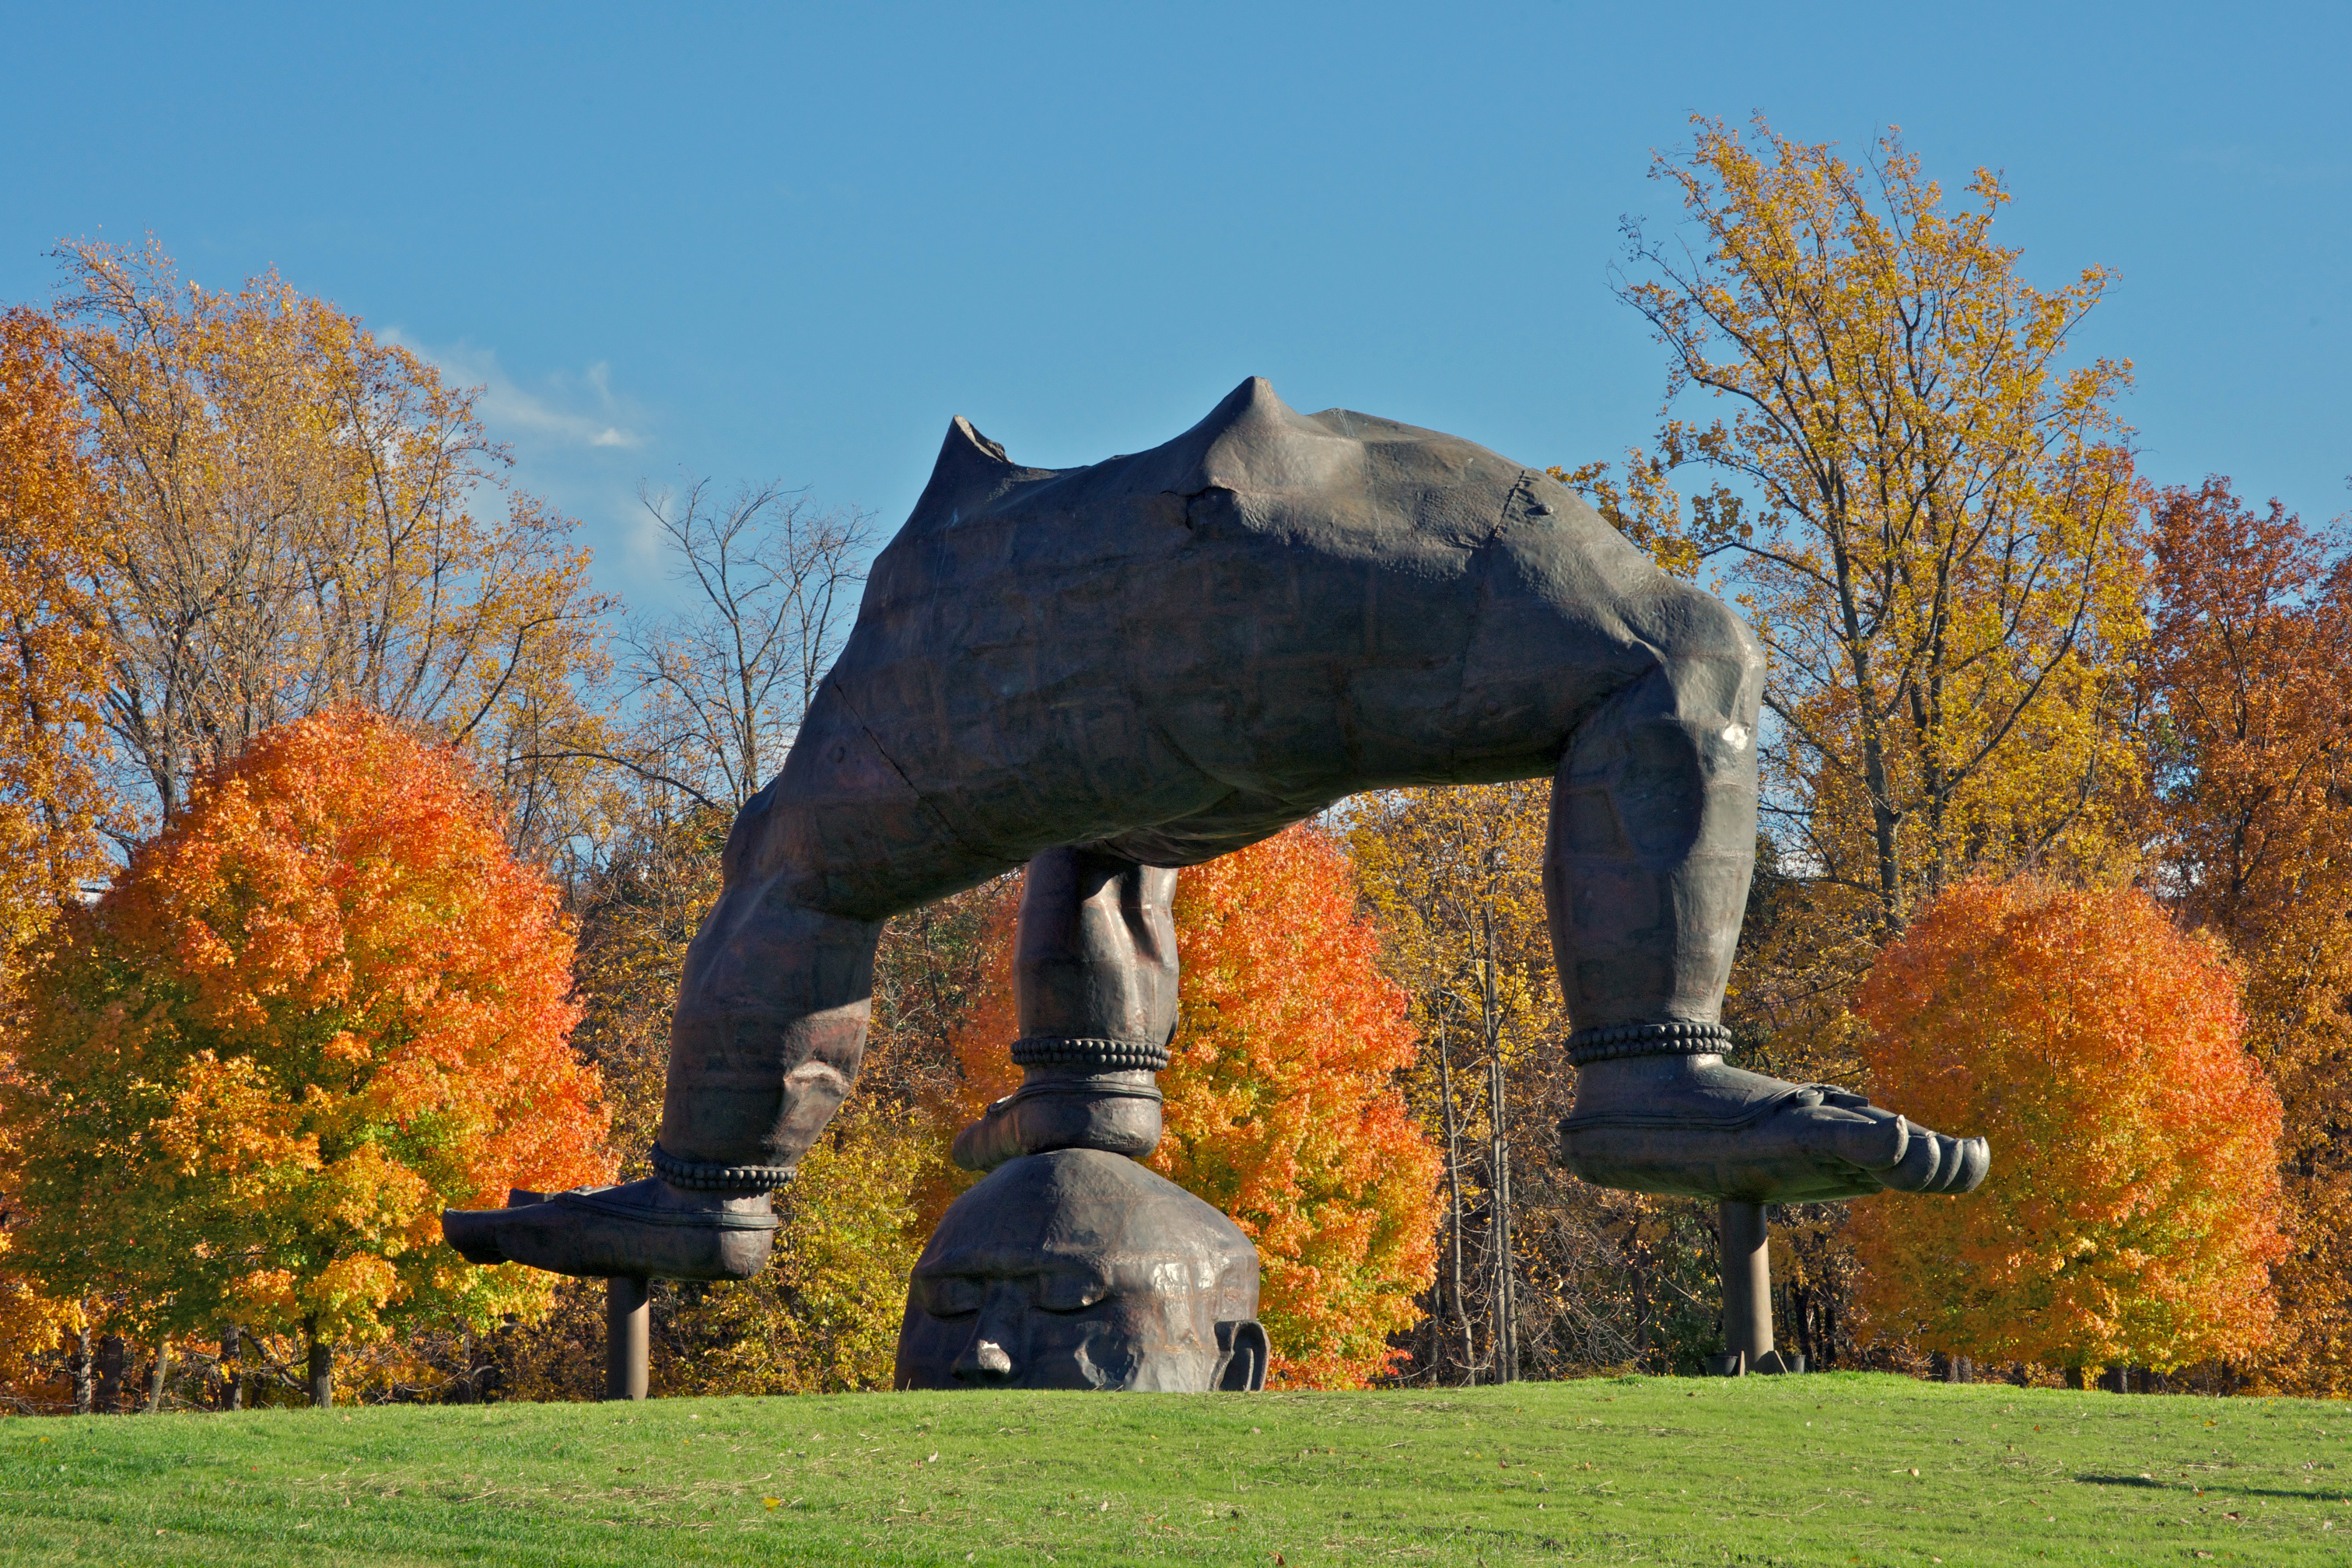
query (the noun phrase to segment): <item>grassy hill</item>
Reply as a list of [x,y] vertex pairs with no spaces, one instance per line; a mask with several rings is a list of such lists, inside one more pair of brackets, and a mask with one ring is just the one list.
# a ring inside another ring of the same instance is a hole
[[1184,1396],[992,1394],[854,1396],[0,1421],[0,1556],[19,1568],[48,1563],[2343,1563],[2352,1544],[2352,1406],[1948,1387],[1873,1374],[1735,1380],[1628,1379],[1429,1394]]

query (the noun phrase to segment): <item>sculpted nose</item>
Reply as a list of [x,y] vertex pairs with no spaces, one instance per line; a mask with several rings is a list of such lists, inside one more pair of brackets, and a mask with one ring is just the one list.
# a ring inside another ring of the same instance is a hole
[[953,1373],[961,1381],[971,1383],[997,1383],[1009,1379],[1013,1370],[1011,1359],[1003,1348],[983,1331],[976,1331],[953,1366]]

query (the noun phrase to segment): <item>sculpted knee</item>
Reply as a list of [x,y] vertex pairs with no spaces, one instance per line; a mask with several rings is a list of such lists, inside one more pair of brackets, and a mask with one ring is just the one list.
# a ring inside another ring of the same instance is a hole
[[1675,691],[1677,715],[1688,721],[1736,726],[1752,736],[1759,707],[1765,671],[1765,650],[1760,641],[1736,611],[1721,600],[1693,586],[1676,581],[1661,596],[1664,602],[1655,618],[1654,644],[1664,657],[1666,677]]

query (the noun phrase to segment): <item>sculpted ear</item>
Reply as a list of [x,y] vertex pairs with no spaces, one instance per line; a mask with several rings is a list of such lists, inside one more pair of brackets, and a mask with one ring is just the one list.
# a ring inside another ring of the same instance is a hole
[[1263,1327],[1255,1320],[1219,1321],[1215,1327],[1221,1356],[1212,1381],[1214,1392],[1262,1392],[1270,1357],[1269,1343]]
[[917,505],[915,516],[973,506],[995,494],[1005,483],[1024,471],[1011,462],[1002,446],[982,434],[962,416],[953,417],[930,478]]

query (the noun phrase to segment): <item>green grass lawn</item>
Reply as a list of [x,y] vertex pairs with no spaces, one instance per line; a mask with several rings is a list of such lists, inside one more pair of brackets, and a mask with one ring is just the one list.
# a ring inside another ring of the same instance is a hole
[[991,1394],[851,1396],[0,1421],[0,1559],[15,1568],[58,1563],[1556,1563],[1951,1564],[2217,1562],[2338,1564],[2352,1559],[2352,1405],[2282,1400],[2220,1400],[1931,1385],[1877,1374],[1721,1380],[1625,1379],[1426,1394],[1202,1396]]

